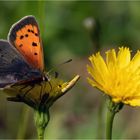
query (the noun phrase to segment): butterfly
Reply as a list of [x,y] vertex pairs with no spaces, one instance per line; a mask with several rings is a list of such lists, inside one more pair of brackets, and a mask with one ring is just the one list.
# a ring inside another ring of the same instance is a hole
[[[16,96],[8,99],[10,100],[17,101],[21,101],[25,102],[30,105],[36,102],[46,102],[48,98],[50,100],[52,100],[53,99],[48,97],[54,95],[55,99],[62,95],[60,94],[63,89],[63,93],[68,89],[72,87],[79,78],[79,76],[73,81],[65,83],[58,79],[54,78],[50,79],[48,78],[48,74],[46,74],[44,67],[44,61],[42,41],[40,35],[38,24],[34,16],[25,16],[11,27],[11,28],[8,35],[8,40],[0,40],[0,88],[4,88],[4,91],[8,92],[9,95]],[[27,94],[26,98],[22,98],[20,97],[25,97]],[[33,101],[30,100],[32,99]]]
[[44,64],[43,51],[42,42],[40,37],[40,33],[36,19],[32,16],[26,16],[17,23],[12,26],[8,35],[8,41],[4,40],[0,40],[0,87],[6,86],[8,84],[12,83],[16,83],[20,81],[31,79],[33,80],[43,76]]

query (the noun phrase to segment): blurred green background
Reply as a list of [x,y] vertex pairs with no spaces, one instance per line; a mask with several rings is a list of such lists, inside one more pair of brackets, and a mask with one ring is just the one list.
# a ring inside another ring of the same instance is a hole
[[[50,111],[51,117],[48,127],[46,130],[45,137],[55,139],[89,139],[104,138],[105,133],[103,131],[105,127],[106,111],[106,107],[105,98],[100,91],[91,87],[86,80],[87,75],[86,66],[88,63],[88,56],[100,50],[102,53],[108,49],[113,47],[114,48],[121,46],[129,46],[134,53],[139,48],[140,40],[140,16],[139,12],[140,6],[140,2],[124,1],[126,2],[117,1],[113,2],[109,1],[88,1],[90,2],[82,1],[16,1],[0,1],[0,38],[6,39],[11,25],[13,24],[23,17],[29,15],[34,15],[39,23],[44,49],[46,68],[48,70],[52,67],[71,58],[74,60],[70,63],[57,68],[61,78],[65,79],[66,81],[71,79],[75,74],[80,74],[81,78],[77,85],[68,93],[57,101],[52,107]],[[33,118],[33,110],[29,108],[25,105],[20,103],[14,103],[6,101],[6,96],[1,91],[0,106],[0,139],[8,138],[12,139],[19,138],[36,138],[36,131]],[[126,106],[115,117],[113,133],[113,138],[140,138],[140,108],[134,108]],[[23,126],[25,130],[25,133],[20,133]],[[22,117],[26,117],[24,122]]]

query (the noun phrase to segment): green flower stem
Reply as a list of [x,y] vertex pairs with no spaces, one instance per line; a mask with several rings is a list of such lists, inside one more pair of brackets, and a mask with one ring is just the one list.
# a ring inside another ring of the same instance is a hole
[[107,116],[107,120],[105,121],[107,121],[106,132],[106,139],[112,139],[112,130],[114,117],[116,113],[112,111],[111,112],[108,108]]
[[97,116],[98,118],[97,131],[97,139],[102,139],[103,137],[103,130],[104,124],[103,126],[104,122],[103,115],[104,111],[105,107],[104,109],[105,103],[104,98],[100,98],[100,101],[99,108]]
[[44,135],[45,129],[46,128],[49,121],[50,119],[49,113],[48,109],[47,112],[40,110],[35,110],[35,121],[37,130],[38,138],[39,140],[43,140],[44,139]]
[[107,117],[106,124],[107,122],[106,127],[106,139],[110,139],[111,140],[112,139],[112,135],[113,121],[116,113],[120,111],[122,109],[123,105],[123,103],[115,103],[110,99],[109,98],[108,110],[107,115]]

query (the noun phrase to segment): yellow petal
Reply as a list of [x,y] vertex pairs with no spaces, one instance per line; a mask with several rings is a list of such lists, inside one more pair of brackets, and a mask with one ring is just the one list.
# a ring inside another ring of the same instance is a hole
[[138,68],[140,67],[140,51],[137,51],[136,55],[134,56],[131,62],[130,66],[133,71],[134,71]]
[[98,87],[101,91],[104,91],[102,85],[101,85],[95,81],[89,78],[87,78],[88,82],[94,87]]
[[87,65],[87,69],[89,74],[93,77],[94,77],[94,80],[97,81],[98,81],[98,83],[102,85],[103,83],[104,85],[104,79],[100,72],[97,70]]
[[130,105],[131,106],[135,106],[133,107],[138,106],[140,106],[140,96],[139,99],[133,99],[125,101],[123,102],[126,104]]
[[108,66],[111,64],[112,64],[112,65],[116,63],[116,53],[114,49],[107,51],[106,54],[106,62]]
[[118,68],[123,68],[127,66],[130,62],[131,57],[129,48],[124,47],[126,48],[121,47],[123,48],[119,48],[119,51],[117,57],[117,64]]
[[97,53],[94,57],[94,55],[90,57],[89,58],[89,59],[91,62],[93,69],[93,70],[97,71],[100,75],[101,77],[105,79],[108,74],[108,69],[106,64],[104,60],[100,54],[101,53]]

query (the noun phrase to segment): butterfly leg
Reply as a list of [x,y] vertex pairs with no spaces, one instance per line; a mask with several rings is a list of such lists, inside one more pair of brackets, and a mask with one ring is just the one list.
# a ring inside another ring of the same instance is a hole
[[8,102],[9,101],[18,102],[22,102],[22,101],[19,97],[15,96],[17,97],[7,97]]
[[[7,100],[9,101],[18,102],[22,102],[24,100],[21,99],[21,95],[17,94],[19,95],[17,95],[14,97],[8,97]],[[22,88],[20,88],[19,92],[24,93],[21,91],[27,87],[27,85],[23,86]],[[13,88],[16,86],[14,85],[10,86]]]
[[29,85],[25,85],[21,88],[20,88],[19,92],[24,93],[22,96],[23,98],[33,89],[35,85],[34,84],[30,85],[32,87],[30,88],[25,92],[22,90],[25,90],[28,86]]
[[[43,89],[44,86],[40,84],[41,88],[40,93],[40,101],[42,97],[42,96],[44,89],[43,91],[44,87]],[[45,87],[46,87],[46,86],[45,85]]]
[[17,102],[23,102],[32,107],[36,108],[36,103],[30,99],[26,98],[22,98],[24,97],[20,95],[15,96],[17,97],[8,97],[7,99],[8,101]]
[[[40,93],[40,106],[43,105],[47,104],[47,101],[49,104],[49,101],[53,99],[53,98],[49,96],[51,94],[49,94],[52,90],[52,86],[50,82],[48,80],[48,84],[50,85],[50,91],[46,93],[43,94],[43,97],[41,94],[43,93]],[[44,90],[46,88],[46,84],[45,83]]]
[[58,72],[55,72],[55,78],[58,78],[59,74]]
[[36,85],[31,85],[31,88],[26,91],[23,96],[23,97],[27,96],[27,95],[35,86]]
[[[45,95],[42,93],[46,90],[43,89],[46,89],[46,84],[42,84],[41,86],[41,83],[39,83],[37,84],[41,87],[40,94],[40,101],[41,101],[43,97],[42,94]],[[52,90],[52,86],[50,82],[48,81],[49,84],[51,89],[50,88],[50,92]]]

